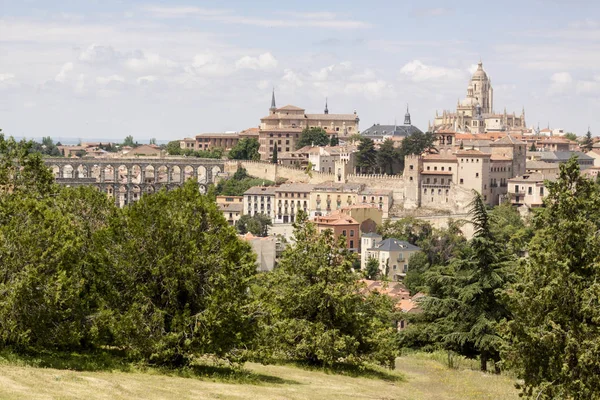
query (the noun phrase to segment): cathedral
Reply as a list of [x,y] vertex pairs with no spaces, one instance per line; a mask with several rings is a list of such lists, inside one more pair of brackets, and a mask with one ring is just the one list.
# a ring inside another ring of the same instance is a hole
[[468,133],[476,133],[506,131],[512,131],[526,129],[525,112],[523,108],[521,115],[517,116],[514,112],[508,115],[505,108],[501,114],[494,113],[493,104],[493,90],[490,79],[483,68],[482,62],[480,61],[477,68],[472,77],[467,88],[467,97],[457,103],[456,113],[444,110],[440,115],[436,110],[436,115],[434,121],[433,126],[429,125],[429,131],[439,131],[443,130]]

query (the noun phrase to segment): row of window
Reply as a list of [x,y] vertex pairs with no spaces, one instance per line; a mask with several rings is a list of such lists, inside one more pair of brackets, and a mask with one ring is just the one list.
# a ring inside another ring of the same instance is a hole
[[[289,197],[292,198],[296,197],[299,198],[307,198],[307,193],[288,192],[280,192],[276,194],[278,198],[284,197],[287,198]],[[290,196],[287,195],[289,194]]]
[[[437,171],[438,169],[438,167],[436,166],[432,167],[435,168],[432,170]],[[445,169],[445,168],[443,165],[441,168],[441,171],[444,171]],[[452,171],[452,167],[448,167],[448,171]],[[426,169],[428,171],[430,170],[430,166],[427,166]],[[413,168],[412,164],[410,167],[411,171]]]

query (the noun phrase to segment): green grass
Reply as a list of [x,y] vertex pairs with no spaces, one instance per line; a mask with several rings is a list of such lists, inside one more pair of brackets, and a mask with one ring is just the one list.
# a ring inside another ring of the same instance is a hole
[[173,370],[156,368],[130,363],[111,353],[103,352],[81,355],[69,354],[63,355],[45,354],[34,356],[18,356],[5,352],[0,354],[0,399],[14,400],[27,399],[166,399],[337,399],[356,398],[360,399],[441,400],[465,399],[490,400],[519,399],[514,386],[514,379],[509,376],[497,376],[474,371],[469,360],[453,369],[447,367],[439,354],[429,355],[421,353],[412,354],[398,358],[396,370],[392,371],[376,367],[366,368],[339,366],[332,369],[317,368],[299,364],[263,365],[249,362],[242,368],[233,368],[226,365],[200,364],[184,369]]

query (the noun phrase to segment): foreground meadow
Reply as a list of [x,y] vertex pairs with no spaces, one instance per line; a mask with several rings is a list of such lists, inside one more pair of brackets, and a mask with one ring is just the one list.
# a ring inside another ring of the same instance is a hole
[[398,358],[396,371],[379,370],[369,373],[335,373],[289,365],[265,365],[248,363],[242,372],[216,368],[211,370],[167,372],[150,369],[144,371],[132,370],[128,372],[119,369],[112,371],[79,371],[31,366],[33,364],[5,361],[0,366],[0,398],[9,400],[94,399],[271,399],[378,399],[423,400],[484,399],[505,400],[518,398],[513,379],[508,376],[496,376],[475,371],[464,365],[452,370],[430,356],[417,354]]

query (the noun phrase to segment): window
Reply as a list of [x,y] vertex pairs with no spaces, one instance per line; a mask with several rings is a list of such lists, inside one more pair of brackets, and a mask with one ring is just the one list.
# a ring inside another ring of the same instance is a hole
[[354,241],[352,240],[350,240],[350,248],[354,248]]
[[342,233],[343,236],[347,236],[347,231],[345,230],[343,230]]
[[412,166],[411,164],[409,167],[410,170],[413,170],[414,168],[413,164]]
[[350,237],[354,237],[354,230],[350,230]]
[[442,166],[441,169],[441,171],[444,171],[444,166]]
[[413,177],[411,177],[413,176],[409,177],[409,181],[413,181]]
[[528,194],[531,195],[532,195],[532,187],[530,187],[532,186],[528,187]]
[[540,187],[540,196],[543,196],[544,194],[544,187]]
[[430,166],[427,166],[427,170],[429,171],[430,170]]
[[452,167],[448,167],[448,171],[452,171]]
[[437,166],[434,166],[434,170],[437,171]]
[[479,173],[476,173],[475,176],[478,177],[479,177]]
[[463,184],[464,182],[462,178],[460,180],[460,184]]

